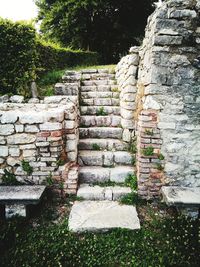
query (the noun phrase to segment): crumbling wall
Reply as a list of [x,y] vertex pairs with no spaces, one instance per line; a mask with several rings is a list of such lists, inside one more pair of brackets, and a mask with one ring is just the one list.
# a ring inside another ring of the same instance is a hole
[[140,50],[140,61],[137,88],[138,86],[137,103],[138,114],[136,117],[137,121],[137,146],[138,150],[137,163],[138,185],[139,194],[145,197],[151,197],[158,196],[160,189],[163,184],[170,184],[186,186],[200,186],[200,79],[200,20],[199,16],[200,8],[200,1],[186,0],[170,0],[164,2],[153,14],[149,19],[143,44]]
[[[40,103],[4,103],[0,104],[0,168],[2,177],[5,169],[16,176],[18,181],[28,184],[38,184],[47,183],[52,179],[55,189],[61,188],[67,193],[76,193],[77,185],[78,168],[76,164],[77,160],[78,130],[79,109],[77,96],[54,96],[47,97]],[[27,162],[30,167],[28,171],[22,167],[23,161]]]

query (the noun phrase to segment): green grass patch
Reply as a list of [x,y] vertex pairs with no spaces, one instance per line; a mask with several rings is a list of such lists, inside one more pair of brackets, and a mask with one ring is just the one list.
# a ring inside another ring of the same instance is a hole
[[105,266],[112,267],[116,266],[129,267],[148,267],[153,266],[160,267],[173,266],[180,267],[199,266],[199,238],[198,234],[200,225],[199,220],[193,220],[180,217],[171,217],[173,218],[156,219],[156,223],[151,221],[143,224],[140,230],[133,231],[118,229],[105,233],[93,233],[77,234],[69,232],[68,225],[66,220],[56,224],[37,223],[29,222],[23,219],[16,219],[1,223],[0,232],[0,247],[1,267],[10,267],[27,266],[42,267],[46,266],[53,267],[61,266],[65,267],[100,267]]

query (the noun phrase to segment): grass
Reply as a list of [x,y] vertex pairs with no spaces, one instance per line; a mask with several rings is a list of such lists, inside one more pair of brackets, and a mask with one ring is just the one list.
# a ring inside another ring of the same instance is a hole
[[38,89],[41,96],[50,96],[54,95],[54,85],[59,82],[61,82],[63,76],[66,70],[81,71],[79,70],[88,69],[108,69],[110,73],[114,73],[115,67],[117,65],[98,65],[96,66],[78,66],[61,70],[54,70],[47,73],[40,77],[40,78],[37,82]]
[[68,204],[66,200],[59,203],[52,202],[48,207],[47,202],[42,209],[39,218],[36,216],[28,220],[17,218],[4,222],[0,221],[0,249],[1,267],[33,267],[41,267],[45,266],[54,267],[60,266],[67,267],[101,267],[105,266],[112,267],[148,267],[152,266],[161,267],[171,266],[182,267],[191,267],[199,266],[199,231],[200,221],[177,216],[172,211],[149,204],[137,207],[142,221],[141,229],[134,231],[118,229],[104,233],[87,233],[81,234],[71,233],[68,229],[68,223],[67,219],[71,205],[76,198],[69,198]]

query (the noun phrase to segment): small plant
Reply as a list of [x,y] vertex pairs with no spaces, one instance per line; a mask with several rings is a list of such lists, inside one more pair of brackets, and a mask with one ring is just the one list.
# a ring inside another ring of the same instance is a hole
[[130,174],[126,177],[125,181],[125,185],[129,187],[133,190],[135,190],[133,191],[137,190],[137,179],[136,175]]
[[119,92],[119,91],[118,87],[115,87],[110,90],[113,92]]
[[65,163],[66,162],[62,159],[60,159],[56,161],[56,164],[59,168],[59,166],[63,166]]
[[50,176],[47,176],[46,180],[46,184],[49,186],[52,186],[54,183],[52,176],[52,174],[48,175]]
[[28,162],[24,160],[22,160],[22,167],[23,171],[24,171],[29,175],[31,175],[33,171],[33,167],[31,166],[30,166],[29,162]]
[[151,146],[147,147],[142,150],[143,155],[146,156],[152,156],[154,153],[154,148]]
[[15,175],[14,174],[9,172],[8,170],[4,169],[4,173],[2,177],[2,184],[6,186],[22,185],[22,183],[21,183],[17,180]]
[[104,107],[100,107],[97,111],[96,115],[99,116],[104,116],[108,115],[106,111],[105,113]]
[[160,153],[158,156],[159,161],[160,160],[164,160],[166,158]]
[[100,182],[96,182],[92,183],[91,187],[92,186],[98,186],[102,187],[117,186],[124,186],[124,183],[118,183],[108,180],[109,181]]
[[134,156],[132,156],[131,163],[134,167],[136,164],[136,157]]
[[145,134],[151,136],[153,136],[154,132],[153,134],[153,130],[145,129]]
[[120,199],[120,203],[122,204],[129,205],[135,205],[139,204],[142,205],[146,203],[146,201],[140,198],[137,193],[133,192],[130,193],[125,195]]
[[101,149],[99,145],[95,143],[93,144],[92,145],[92,149],[98,151],[102,150]]
[[160,170],[161,171],[165,170],[164,169],[164,167],[159,163],[156,164],[156,169]]
[[133,154],[136,154],[137,150],[137,148],[135,142],[131,142],[129,148],[129,152]]
[[47,87],[45,92],[45,96],[53,96],[54,94],[54,88],[50,87]]

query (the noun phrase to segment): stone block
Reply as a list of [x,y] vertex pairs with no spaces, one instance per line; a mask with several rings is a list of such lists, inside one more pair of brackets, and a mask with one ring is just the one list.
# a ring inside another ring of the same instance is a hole
[[7,157],[8,155],[8,147],[6,146],[0,146],[0,157]]
[[22,133],[23,134],[15,134],[11,136],[8,136],[7,139],[8,144],[14,145],[17,144],[28,144],[32,143],[36,141],[36,137],[35,135]]
[[0,135],[4,135],[8,136],[14,133],[14,125],[12,124],[8,124],[4,125],[0,125]]

